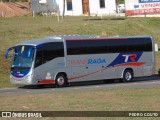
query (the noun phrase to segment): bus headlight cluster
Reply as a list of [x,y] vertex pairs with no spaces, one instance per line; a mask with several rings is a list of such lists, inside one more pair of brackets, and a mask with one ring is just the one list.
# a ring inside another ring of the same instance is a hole
[[25,78],[27,82],[31,82],[31,81],[33,77],[33,76],[34,75],[30,74],[25,77]]
[[12,77],[14,76],[10,75],[10,79],[14,78]]

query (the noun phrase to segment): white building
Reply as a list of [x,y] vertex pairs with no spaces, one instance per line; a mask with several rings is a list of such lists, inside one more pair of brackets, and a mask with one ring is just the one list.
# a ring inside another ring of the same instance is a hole
[[[65,15],[70,15],[77,16],[85,14],[88,15],[86,14],[95,15],[104,15],[116,13],[116,3],[115,1],[117,0],[65,0],[66,1],[65,6]],[[63,2],[64,0],[53,0],[53,2],[56,2],[59,8],[59,11],[62,16],[63,10]]]

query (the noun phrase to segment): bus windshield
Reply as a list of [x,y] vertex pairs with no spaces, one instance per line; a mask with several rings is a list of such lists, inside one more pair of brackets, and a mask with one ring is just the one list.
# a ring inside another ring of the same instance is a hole
[[21,45],[23,46],[16,46],[14,49],[14,55],[12,61],[12,67],[10,68],[14,69],[15,67],[18,68],[16,67],[21,68],[23,68],[21,69],[26,68],[28,68],[26,69],[31,68],[34,56],[34,47],[32,46],[25,46]]

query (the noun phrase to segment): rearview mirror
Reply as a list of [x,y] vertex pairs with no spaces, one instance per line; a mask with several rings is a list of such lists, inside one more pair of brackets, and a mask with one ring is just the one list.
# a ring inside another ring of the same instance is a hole
[[10,47],[12,48],[8,48],[6,51],[5,56],[6,60],[8,57],[9,50],[10,51],[14,49],[14,47]]

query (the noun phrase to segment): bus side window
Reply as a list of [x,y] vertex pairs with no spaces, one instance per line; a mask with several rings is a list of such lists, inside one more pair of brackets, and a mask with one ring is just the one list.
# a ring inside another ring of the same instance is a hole
[[44,61],[42,62],[47,63],[49,61],[59,57],[64,57],[64,51],[63,42],[54,42],[50,43],[46,43],[44,46],[43,55]]
[[42,48],[37,49],[36,59],[35,62],[35,67],[37,67],[54,59],[60,57],[64,57],[64,49],[63,42],[52,42],[50,43],[45,43]]
[[42,63],[43,65],[43,51],[41,50],[37,50],[36,58],[35,63],[35,68],[41,65]]

